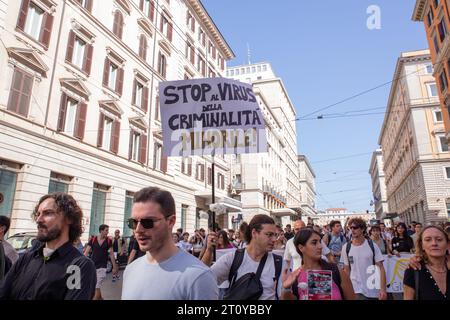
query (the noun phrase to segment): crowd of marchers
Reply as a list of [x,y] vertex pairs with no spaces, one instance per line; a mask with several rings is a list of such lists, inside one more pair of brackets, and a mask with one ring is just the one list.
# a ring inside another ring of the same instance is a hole
[[[10,226],[10,219],[0,215],[0,299],[5,300],[81,300],[102,299],[101,288],[105,280],[109,260],[112,266],[113,281],[119,280],[119,263],[127,251],[121,297],[124,300],[265,300],[384,300],[388,299],[423,300],[449,300],[450,284],[449,238],[450,224],[424,226],[418,222],[408,226],[401,222],[395,223],[391,229],[382,224],[369,225],[360,218],[350,218],[343,227],[340,221],[332,221],[328,226],[307,225],[300,219],[282,229],[269,215],[254,215],[248,223],[243,222],[237,230],[220,230],[215,226],[208,230],[198,229],[191,235],[181,229],[173,232],[176,221],[175,201],[170,192],[154,187],[146,187],[135,193],[131,217],[127,222],[134,234],[127,245],[117,229],[111,238],[108,225],[100,225],[98,235],[92,235],[83,247],[80,241],[83,213],[76,200],[70,194],[54,193],[42,196],[32,213],[37,229],[37,239],[32,248],[20,256],[4,238]],[[383,261],[388,257],[399,256],[404,253],[412,254],[403,277],[403,293],[391,294],[387,292],[388,285]],[[375,267],[379,272],[378,286],[370,286],[368,278]]]

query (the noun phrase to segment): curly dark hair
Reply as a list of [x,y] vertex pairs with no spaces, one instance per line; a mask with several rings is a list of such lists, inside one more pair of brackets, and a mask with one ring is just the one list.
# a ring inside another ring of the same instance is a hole
[[39,207],[45,200],[50,199],[54,199],[56,205],[58,209],[58,213],[62,213],[66,217],[69,222],[69,241],[73,243],[80,237],[83,231],[82,226],[82,222],[83,214],[81,209],[74,198],[69,194],[58,192],[48,194],[41,197],[38,203],[35,207],[32,216],[35,221],[37,220]]

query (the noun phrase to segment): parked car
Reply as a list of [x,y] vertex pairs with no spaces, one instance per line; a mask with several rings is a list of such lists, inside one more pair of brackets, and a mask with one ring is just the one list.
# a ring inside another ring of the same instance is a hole
[[18,233],[6,239],[12,245],[14,249],[18,252],[19,256],[23,255],[24,253],[33,248],[33,246],[36,246],[38,242],[36,241],[37,233],[35,232],[26,232],[22,233]]

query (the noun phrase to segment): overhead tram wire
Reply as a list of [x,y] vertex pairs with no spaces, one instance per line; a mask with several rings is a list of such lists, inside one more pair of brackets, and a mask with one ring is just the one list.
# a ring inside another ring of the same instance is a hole
[[[426,69],[426,67],[422,67],[424,68],[419,68],[415,71],[401,76],[399,76],[390,81],[381,84],[353,95],[347,98],[343,99],[339,101],[318,109],[303,116],[299,118],[302,119],[333,107],[335,106],[354,99],[360,96],[364,95],[368,93],[376,90],[385,86],[393,83],[403,78],[407,78],[409,76],[420,72]],[[438,61],[435,65],[442,63],[444,59],[441,59],[441,61]]]

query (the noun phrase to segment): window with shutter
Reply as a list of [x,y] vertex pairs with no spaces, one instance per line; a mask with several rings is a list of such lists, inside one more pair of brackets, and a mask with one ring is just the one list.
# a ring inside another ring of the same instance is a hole
[[108,87],[114,90],[116,90],[118,73],[119,68],[114,64],[110,62],[109,65],[109,73],[108,71],[109,76],[108,83]]
[[152,22],[154,21],[155,13],[154,14],[155,10],[155,5],[154,1],[150,1],[150,7],[148,16],[149,18]]
[[140,37],[139,46],[139,56],[142,60],[146,61],[147,53],[147,40],[145,36],[145,35],[142,34]]
[[112,130],[112,137],[111,147],[110,151],[117,154],[118,153],[120,136],[120,122],[119,120],[115,120],[113,121]]
[[212,183],[212,168],[208,167],[208,179],[207,181],[210,186]]
[[158,58],[158,73],[164,78],[166,78],[166,72],[167,64],[165,55],[160,52]]
[[22,0],[21,7],[19,11],[19,14],[17,24],[17,28],[20,30],[24,31],[26,22],[27,21],[28,13],[30,5],[30,0]]
[[149,91],[148,87],[144,87],[143,89],[142,96],[142,102],[141,109],[145,112],[149,111],[148,110],[148,107]]
[[60,106],[58,123],[57,130],[60,131],[64,131],[65,126],[65,122],[67,109],[67,101],[68,97],[63,93],[61,97]]
[[167,38],[168,38],[170,42],[172,42],[173,36],[173,27],[172,23],[168,23],[168,25]]
[[150,0],[140,0],[140,9],[152,22],[154,18],[154,2]]
[[77,121],[78,105],[78,101],[75,100],[70,98],[66,97],[65,104],[66,102],[65,113],[65,117],[63,131],[68,134],[70,135],[74,135],[76,123]]
[[91,44],[87,44],[85,50],[85,54],[83,67],[83,71],[88,75],[90,75],[92,63],[93,51],[93,47]]
[[85,41],[75,34],[75,32],[71,30],[68,37],[68,42],[66,54],[66,62],[68,62],[75,66],[86,74],[89,75],[91,71],[92,58],[93,54],[93,46]]
[[23,116],[27,118],[29,109],[33,85],[34,77],[22,70],[16,67],[14,71],[10,92],[7,109]]
[[195,33],[195,20],[192,14],[188,11],[187,14],[187,25],[193,33],[194,31]]
[[73,54],[72,63],[80,69],[82,70],[85,62],[86,48],[87,45],[85,41],[84,41],[78,37],[76,37],[74,44],[73,50]]
[[103,145],[103,135],[105,120],[106,117],[105,116],[103,113],[100,113],[99,122],[99,128],[97,134],[97,145],[98,147],[102,147]]
[[173,27],[173,25],[172,24],[166,16],[165,13],[161,13],[160,31],[167,37],[169,41],[172,41]]
[[[168,165],[168,157],[166,156],[161,155],[161,170],[163,173],[167,173]],[[163,154],[163,148],[161,148],[161,154]]]
[[[41,36],[44,25],[44,21],[45,11],[33,2],[27,1],[23,1],[22,4],[23,6],[27,5],[27,8],[22,7],[19,16],[18,28],[21,29],[30,36],[39,42],[41,40]],[[24,12],[26,12],[26,16],[23,22],[22,21]],[[21,28],[22,22],[24,26]]]
[[191,42],[187,41],[186,44],[186,50],[185,55],[188,60],[194,65],[195,65],[195,51],[194,46]]
[[135,99],[134,100],[134,105],[142,109],[143,108],[144,92],[144,87],[140,82],[135,80],[134,95]]
[[68,37],[68,43],[66,53],[66,62],[72,62],[74,48],[76,37],[75,33],[71,30]]
[[153,166],[154,170],[161,170],[162,152],[162,145],[158,143],[155,143],[154,146],[153,162]]
[[130,155],[131,160],[136,161],[140,160],[139,159],[140,141],[141,143],[140,135],[138,132],[131,130],[130,135]]
[[77,1],[80,5],[82,7],[86,9],[87,11],[92,12],[92,1],[94,0],[77,0]]
[[158,120],[160,120],[160,111],[159,113],[160,109],[159,96],[158,94],[155,99],[155,118],[153,119]]
[[54,17],[50,14],[45,12],[43,22],[43,27],[41,30],[40,38],[39,40],[47,49],[49,46],[51,35]]
[[112,147],[113,131],[113,126],[114,120],[106,116],[101,113],[100,116],[100,122],[98,136],[99,142],[99,146],[106,150],[111,151]]
[[123,68],[118,68],[117,73],[117,78],[115,90],[118,95],[121,96],[123,92],[123,86],[124,76],[124,72]]
[[187,175],[190,176],[192,175],[192,163],[191,158],[188,158],[187,163]]
[[205,168],[204,164],[197,164],[197,168],[196,177],[197,180],[204,181],[205,179]]
[[114,15],[113,28],[113,32],[118,38],[122,39],[123,25],[123,17],[122,13],[118,10],[117,10]]
[[74,136],[79,139],[83,141],[85,131],[85,127],[87,111],[87,104],[82,102],[81,101],[78,105],[77,115],[76,119],[75,132]]

